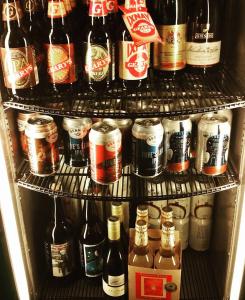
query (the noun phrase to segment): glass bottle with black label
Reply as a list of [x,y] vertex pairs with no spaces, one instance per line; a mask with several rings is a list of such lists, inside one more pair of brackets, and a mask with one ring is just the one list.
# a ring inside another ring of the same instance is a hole
[[7,93],[11,96],[19,96],[23,97],[28,96],[34,96],[39,83],[38,71],[36,63],[35,53],[28,33],[24,31],[22,22],[23,14],[20,4],[20,1],[16,0],[4,0],[2,7],[2,17],[4,28],[1,38],[0,44],[1,50],[1,60],[4,80],[4,84],[7,90]]
[[98,277],[102,275],[103,267],[103,252],[105,240],[104,232],[98,217],[96,205],[94,199],[84,200],[83,213],[83,222],[79,241],[80,255],[81,265],[83,270],[86,277],[94,277],[92,278]]
[[192,71],[202,71],[205,73],[207,70],[216,69],[220,61],[221,39],[221,12],[220,1],[214,0],[195,0],[189,10],[188,15],[188,22],[187,43],[186,47],[187,63],[190,68],[191,67]]
[[87,86],[92,90],[96,92],[100,92],[105,91],[111,86],[112,82],[115,78],[114,45],[110,34],[110,30],[107,24],[107,13],[106,0],[97,1],[91,0],[89,7],[89,20],[82,39],[82,56],[83,78]]
[[126,296],[127,287],[126,289],[127,279],[127,267],[123,249],[120,238],[120,221],[118,217],[114,216],[108,218],[107,222],[108,228],[108,245],[103,266],[103,276],[102,280],[103,290],[105,294],[104,299],[127,299]]
[[154,42],[153,61],[153,67],[156,72],[157,73],[168,77],[169,75],[171,77],[178,74],[185,68],[186,64],[186,22],[187,24],[186,15],[186,0],[154,0],[153,9],[153,18],[158,30],[160,36],[162,40],[162,43]]
[[48,3],[47,15],[48,19],[48,28],[45,39],[45,44],[47,71],[49,91],[54,94],[61,93],[69,93],[74,91],[76,80],[77,82],[76,66],[75,57],[74,44],[72,36],[69,31],[69,27],[67,21],[67,13],[65,7],[64,2],[60,0],[49,0]]
[[71,225],[65,219],[61,201],[62,199],[54,195],[53,202],[53,216],[47,228],[46,233],[45,243],[46,259],[48,270],[51,277],[55,279],[62,284],[62,283],[70,281],[74,275],[75,268],[74,241],[74,236]]

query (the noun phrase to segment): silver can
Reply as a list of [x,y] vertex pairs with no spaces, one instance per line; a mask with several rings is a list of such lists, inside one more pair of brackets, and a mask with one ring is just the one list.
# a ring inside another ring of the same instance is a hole
[[179,116],[175,117],[171,117],[165,118],[162,121],[165,133],[164,140],[164,166],[170,171],[176,172],[180,172],[184,171],[188,169],[190,164],[190,154],[191,136],[192,124],[190,118],[187,116]]
[[212,218],[214,199],[214,194],[205,194],[207,195],[203,195],[193,196],[191,199],[191,213],[195,218],[202,219],[210,219]]
[[141,177],[146,178],[152,178],[158,175],[162,172],[163,166],[163,127],[159,118],[154,118],[150,119],[136,119],[132,129],[132,172]]
[[94,124],[91,129],[89,135],[90,154],[91,170],[91,176],[92,180],[100,184],[109,184],[115,182],[121,178],[122,172],[122,164],[121,151],[122,135],[119,129],[115,126],[110,125],[102,121]]
[[210,116],[205,114],[201,119],[198,126],[198,141],[196,162],[195,165],[198,172],[202,172],[204,174],[213,176],[221,174],[225,172],[227,168],[228,153],[229,149],[231,127],[229,123],[227,118],[217,115]]
[[212,219],[200,219],[193,217],[195,216],[190,216],[190,221],[189,242],[190,247],[195,250],[198,251],[205,251],[209,249],[211,235],[212,223]]

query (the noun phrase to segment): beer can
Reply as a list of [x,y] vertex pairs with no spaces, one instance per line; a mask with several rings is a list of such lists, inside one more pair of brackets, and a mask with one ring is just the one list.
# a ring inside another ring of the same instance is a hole
[[173,212],[173,217],[177,219],[183,219],[189,217],[190,213],[191,199],[189,196],[188,198],[172,199],[168,200],[168,206],[170,206],[172,208]]
[[19,136],[21,148],[23,154],[26,160],[27,158],[28,160],[28,149],[27,138],[25,132],[26,127],[27,123],[27,120],[31,117],[35,116],[38,113],[25,112],[24,110],[23,112],[19,112],[17,117],[17,121]]
[[188,174],[180,174],[180,175],[175,177],[175,181],[171,180],[166,182],[167,192],[168,195],[176,195],[175,198],[178,198],[184,194],[190,193],[192,192],[190,183],[190,179]]
[[127,198],[131,196],[132,196],[131,187],[131,180],[130,176],[129,167],[124,167],[123,170],[124,176],[121,177],[116,183],[112,184],[109,185],[109,191],[113,198],[114,197],[118,197]]
[[233,116],[232,111],[231,109],[227,109],[225,110],[217,110],[219,111],[205,113],[204,115],[213,116],[220,115],[218,116],[226,117],[231,127],[232,123]]
[[54,174],[58,170],[59,164],[59,152],[57,142],[58,136],[57,127],[52,117],[45,115],[36,115],[29,118],[27,122],[25,133],[27,137],[28,149],[28,155],[30,166],[30,170],[34,175],[41,176],[48,176]]
[[192,114],[190,115],[190,119],[192,123],[191,140],[190,152],[190,156],[191,158],[195,158],[196,157],[197,145],[197,138],[198,128],[198,124],[202,116],[202,114],[200,113],[196,114]]
[[166,207],[167,203],[166,201],[150,201],[152,202],[148,202],[148,218],[149,228],[154,229],[160,229],[161,218],[161,214],[162,208]]
[[180,172],[184,171],[188,169],[190,164],[190,154],[191,136],[192,124],[190,118],[187,116],[179,116],[175,117],[169,117],[163,119],[163,125],[165,133],[164,140],[164,166],[170,171],[176,172]]
[[231,127],[226,117],[224,117],[217,115],[212,116],[204,115],[201,119],[198,126],[198,141],[196,162],[195,165],[198,172],[202,172],[204,174],[213,176],[221,174],[225,172],[227,168],[228,152],[229,151],[230,133]]
[[115,126],[110,125],[102,121],[94,124],[91,129],[89,135],[90,154],[91,170],[91,176],[92,180],[100,184],[109,184],[115,182],[121,178],[122,172],[121,144],[122,139],[122,135],[119,129]]
[[159,118],[146,119],[136,119],[132,129],[132,172],[138,176],[145,178],[150,178],[154,177],[158,175],[162,172],[163,166],[163,127]]
[[190,220],[189,216],[187,217],[182,219],[174,218],[173,217],[173,221],[176,231],[179,231],[179,237],[181,241],[181,246],[183,251],[184,250],[188,247],[189,237],[189,220]]
[[191,248],[197,251],[205,251],[209,249],[211,235],[212,223],[212,219],[199,219],[193,216],[190,216],[190,221],[189,240],[189,244]]
[[214,194],[205,194],[207,195],[203,195],[193,196],[191,199],[191,212],[192,216],[193,216],[200,219],[210,219],[212,218],[214,199]]
[[102,121],[114,126],[117,126],[120,130],[122,134],[122,165],[125,166],[131,163],[132,159],[132,152],[130,151],[132,148],[132,134],[131,136],[132,123],[133,123],[131,119],[112,119],[106,118]]
[[83,167],[88,166],[89,162],[89,143],[88,136],[90,129],[92,125],[92,120],[89,118],[75,118],[63,117],[63,127],[64,131],[63,133],[64,155],[64,160],[66,164],[75,167]]

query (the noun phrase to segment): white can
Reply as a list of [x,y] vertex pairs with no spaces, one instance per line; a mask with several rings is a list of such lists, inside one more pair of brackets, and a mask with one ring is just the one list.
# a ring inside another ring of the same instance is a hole
[[204,174],[213,176],[221,174],[225,172],[227,168],[228,152],[229,151],[230,133],[231,127],[226,117],[222,117],[218,115],[210,116],[204,115],[201,119],[198,125],[198,141],[196,162],[195,164],[197,171],[201,172]]
[[206,113],[203,115],[213,116],[218,115],[224,117],[226,117],[227,118],[230,125],[232,124],[233,115],[232,110],[228,109],[226,110],[220,110],[213,112]]
[[214,194],[205,194],[207,195],[203,195],[193,196],[191,199],[191,215],[199,219],[210,219],[212,218],[213,210],[214,198]]
[[189,242],[190,247],[195,250],[198,251],[205,251],[209,249],[211,233],[212,223],[212,219],[200,219],[196,218],[192,216],[191,215],[190,220]]
[[198,124],[202,116],[202,114],[200,113],[196,114],[192,114],[190,115],[190,119],[192,123],[192,128],[191,145],[190,154],[191,158],[195,158],[196,157],[197,145],[198,128]]
[[174,199],[168,200],[168,206],[170,206],[172,208],[173,212],[173,217],[176,219],[183,219],[189,217],[190,213],[190,207],[191,199],[189,196],[188,198]]
[[173,221],[176,230],[179,231],[179,237],[181,241],[182,250],[184,250],[188,247],[189,233],[189,217],[182,219],[178,219],[174,218]]
[[148,223],[149,228],[154,229],[160,229],[161,216],[161,212],[162,208],[166,206],[167,205],[167,201],[152,201],[148,203]]

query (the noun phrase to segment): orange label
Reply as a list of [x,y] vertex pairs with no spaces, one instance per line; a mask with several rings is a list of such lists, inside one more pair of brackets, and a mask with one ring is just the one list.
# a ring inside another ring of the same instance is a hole
[[183,69],[186,64],[186,24],[181,24],[179,25],[161,25],[157,26],[160,36],[162,40],[162,43],[154,43],[154,67],[155,69],[171,71]]
[[90,1],[89,12],[89,16],[97,17],[106,16],[108,13],[107,9],[106,0],[92,0]]
[[23,13],[21,8],[19,0],[14,2],[10,3],[3,3],[2,12],[2,20],[5,21],[9,21],[21,19],[23,17]]
[[37,68],[32,47],[28,45],[27,47],[6,49],[1,47],[2,66],[4,75],[4,83],[7,88],[20,89],[36,86],[39,82]]
[[70,0],[63,0],[64,2],[65,8],[67,13],[69,14],[72,10],[72,8]]
[[60,84],[67,83],[71,83],[75,81],[76,81],[75,61],[74,56],[74,45],[72,44],[60,44],[56,45],[46,44],[45,46],[47,53],[48,68],[49,80],[52,83]]
[[124,7],[122,7],[122,9],[125,13],[127,12],[140,11],[144,11],[148,10],[146,8],[146,1],[144,0],[126,0],[125,3]]
[[51,18],[58,18],[66,16],[66,9],[63,1],[55,1],[53,0],[48,2],[48,17]]
[[118,10],[118,4],[117,0],[107,0],[106,3],[108,13],[116,13]]
[[70,0],[71,7],[74,8],[78,5],[77,4],[76,0]]
[[38,10],[38,5],[37,0],[25,0],[24,3],[23,7],[26,12],[37,12]]

